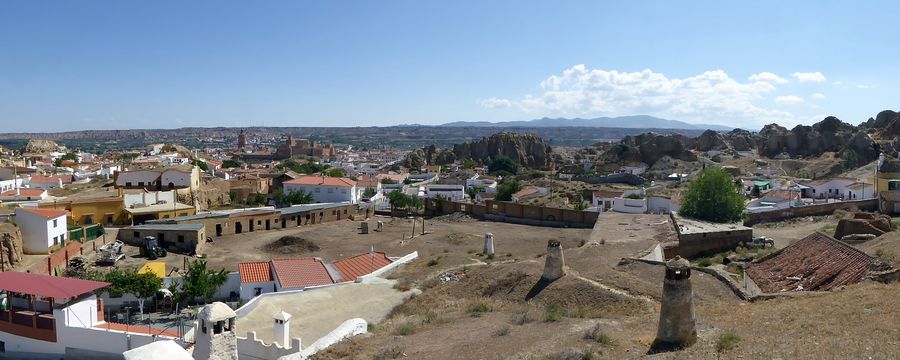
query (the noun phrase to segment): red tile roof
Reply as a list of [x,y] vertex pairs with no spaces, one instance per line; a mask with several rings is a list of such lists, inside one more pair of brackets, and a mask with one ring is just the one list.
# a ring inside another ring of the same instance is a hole
[[352,187],[356,186],[356,182],[350,179],[346,178],[325,177],[319,176],[311,176],[303,176],[284,182],[284,184],[301,185],[308,185],[348,187]]
[[29,183],[48,184],[58,183],[63,180],[62,178],[55,176],[44,176],[36,175],[38,176],[33,176],[29,179]]
[[379,184],[379,180],[377,177],[373,176],[360,176],[358,181],[357,182],[357,186],[362,187],[366,187],[377,188],[378,184]]
[[[27,188],[21,188],[17,190],[19,191],[19,196],[40,196],[47,191],[43,189]],[[16,196],[16,189],[11,189],[0,194],[0,196]]]
[[30,208],[20,207],[21,210],[50,219],[68,215],[68,212],[65,210],[52,209],[48,209]]
[[823,233],[816,232],[797,242],[747,267],[746,273],[764,293],[775,293],[791,291],[826,291],[837,287],[859,282],[869,271],[880,271],[890,269],[889,265]]
[[335,283],[325,266],[320,260],[313,258],[301,258],[297,259],[274,259],[270,261],[273,268],[275,276],[281,288],[289,289],[330,284]]
[[623,195],[623,192],[619,191],[594,191],[592,195],[596,198],[615,198],[619,197]]
[[354,281],[360,276],[368,274],[383,267],[392,263],[383,252],[375,252],[374,256],[370,253],[366,253],[339,260],[333,262],[334,267],[342,274],[341,282]]
[[150,335],[163,336],[178,338],[180,337],[177,331],[169,329],[165,330],[161,329],[149,328],[148,326],[132,325],[106,322],[105,323],[97,324],[95,328],[118,331]]
[[258,262],[245,262],[239,264],[239,270],[240,278],[242,283],[268,282],[273,280],[270,269],[270,265],[268,261],[260,261]]
[[75,297],[110,285],[109,283],[37,274],[32,273],[12,272],[2,272],[0,275],[0,290],[46,297],[64,298]]

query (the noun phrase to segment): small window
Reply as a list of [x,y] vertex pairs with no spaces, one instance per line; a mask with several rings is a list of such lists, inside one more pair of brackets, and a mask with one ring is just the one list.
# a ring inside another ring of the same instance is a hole
[[127,187],[132,187],[132,183],[130,182],[126,182],[125,185]]
[[58,227],[58,221],[57,219],[53,219],[53,226],[54,228]]
[[144,186],[144,182],[138,182],[138,186]]
[[170,215],[168,214],[166,214],[162,216],[164,217],[162,218],[166,219],[170,218]]
[[187,213],[183,212],[178,214],[180,215],[178,216],[187,216]]

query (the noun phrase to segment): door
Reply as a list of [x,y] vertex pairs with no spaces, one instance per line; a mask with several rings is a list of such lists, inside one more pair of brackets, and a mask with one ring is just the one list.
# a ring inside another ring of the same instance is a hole
[[266,230],[270,230],[271,228],[270,219],[266,219],[265,224],[265,228]]
[[220,224],[216,224],[215,229],[216,236],[218,237],[222,236],[222,225]]
[[164,233],[158,233],[157,236],[159,243],[160,248],[167,248],[165,240]]
[[900,213],[900,202],[896,202],[898,203],[894,203],[894,213]]
[[243,226],[241,222],[235,222],[235,233],[238,234],[242,233],[243,227]]

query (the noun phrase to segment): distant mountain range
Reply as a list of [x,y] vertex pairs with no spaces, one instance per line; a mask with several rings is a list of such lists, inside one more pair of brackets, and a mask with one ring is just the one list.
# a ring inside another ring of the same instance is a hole
[[460,121],[439,125],[445,127],[593,127],[626,128],[680,129],[701,130],[711,129],[717,131],[731,131],[733,127],[711,124],[692,124],[681,121],[664,119],[646,115],[636,115],[632,116],[610,117],[601,117],[588,119],[576,118],[572,119],[562,118],[544,118],[527,121],[516,121],[496,122],[478,121],[474,122]]

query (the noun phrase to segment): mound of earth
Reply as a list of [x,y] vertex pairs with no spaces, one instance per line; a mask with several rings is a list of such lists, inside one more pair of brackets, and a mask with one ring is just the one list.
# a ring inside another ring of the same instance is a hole
[[282,254],[298,254],[310,252],[314,252],[320,250],[320,247],[312,241],[296,236],[292,236],[284,236],[264,246],[263,250],[271,253]]

